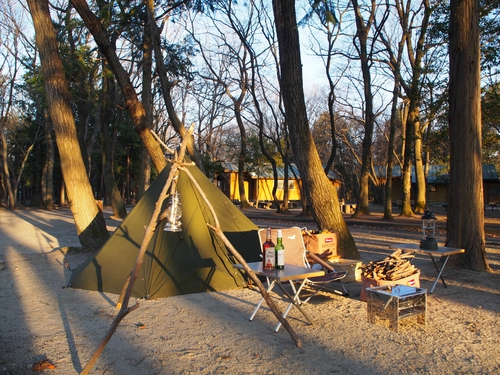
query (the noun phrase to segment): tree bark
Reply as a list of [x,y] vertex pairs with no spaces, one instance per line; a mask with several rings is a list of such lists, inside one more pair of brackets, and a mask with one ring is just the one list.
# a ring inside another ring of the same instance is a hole
[[45,92],[50,114],[53,124],[61,162],[61,166],[71,210],[75,221],[78,236],[82,246],[89,248],[98,248],[110,237],[103,217],[96,204],[86,172],[85,166],[80,149],[73,116],[69,100],[69,94],[61,60],[58,51],[55,32],[50,16],[47,0],[27,0],[30,10],[36,34],[36,43],[38,47],[44,79]]
[[450,137],[450,176],[447,217],[447,233],[446,242],[447,246],[465,248],[465,253],[459,257],[467,268],[479,271],[485,271],[490,269],[486,258],[485,247],[483,187],[482,178],[481,110],[480,61],[479,26],[479,0],[451,0],[450,27],[450,97],[449,127]]
[[343,218],[340,208],[337,192],[324,173],[321,162],[310,131],[304,97],[299,38],[295,10],[295,2],[286,0],[273,0],[273,9],[279,45],[279,51],[281,70],[281,77],[280,81],[284,104],[286,121],[295,158],[303,183],[305,193],[313,215],[320,229],[334,229],[338,236],[340,253],[344,257],[359,260],[360,256],[353,238]]

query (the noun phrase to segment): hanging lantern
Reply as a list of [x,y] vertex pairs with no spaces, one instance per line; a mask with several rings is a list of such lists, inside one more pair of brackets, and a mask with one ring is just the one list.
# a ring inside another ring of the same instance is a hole
[[437,220],[432,211],[426,209],[423,216],[421,217],[422,221],[423,237],[420,243],[420,248],[434,250],[438,248],[437,240],[434,238],[436,225],[436,220]]
[[180,220],[182,213],[180,194],[176,193],[170,194],[169,203],[166,212],[167,222],[164,228],[164,231],[173,232],[178,232],[182,231],[182,224]]

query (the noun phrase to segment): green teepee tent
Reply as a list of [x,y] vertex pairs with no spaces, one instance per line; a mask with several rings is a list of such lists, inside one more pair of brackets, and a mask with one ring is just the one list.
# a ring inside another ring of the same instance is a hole
[[[210,210],[186,174],[180,171],[176,191],[180,193],[182,205],[182,232],[163,232],[164,222],[159,224],[146,252],[140,273],[135,283],[132,296],[142,298],[156,298],[198,292],[222,290],[238,287],[245,283],[242,274],[231,266],[235,262],[231,254],[219,238],[207,227],[206,223],[214,223]],[[159,175],[138,203],[99,251],[73,270],[69,283],[69,287],[120,294],[124,283],[134,266],[142,242],[146,227],[150,221],[158,198],[170,173],[170,164]],[[259,261],[261,251],[256,227],[198,168],[193,166],[188,168],[213,206],[217,214],[222,231],[247,262]]]

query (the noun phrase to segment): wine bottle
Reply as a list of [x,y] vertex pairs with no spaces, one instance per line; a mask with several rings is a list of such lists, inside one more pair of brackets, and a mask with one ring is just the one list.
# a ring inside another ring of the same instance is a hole
[[266,270],[270,270],[274,269],[275,265],[275,245],[271,237],[271,229],[272,228],[268,227],[266,233],[266,240],[263,245],[263,268]]
[[275,254],[276,266],[275,264],[276,269],[284,269],[285,257],[284,250],[285,252],[284,246],[282,242],[282,231],[278,229],[277,234],[277,242],[275,248]]

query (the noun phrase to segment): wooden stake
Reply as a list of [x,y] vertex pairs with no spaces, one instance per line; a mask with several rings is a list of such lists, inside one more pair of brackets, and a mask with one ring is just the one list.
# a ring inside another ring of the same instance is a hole
[[283,314],[276,305],[265,288],[260,280],[250,268],[242,256],[234,247],[224,234],[220,227],[219,221],[216,213],[212,205],[198,183],[187,168],[183,167],[179,167],[179,170],[185,172],[201,196],[211,213],[215,223],[214,226],[208,223],[207,226],[212,229],[217,236],[221,239],[232,254],[241,265],[242,265],[246,272],[258,288],[263,297],[270,309],[288,332],[294,341],[297,347],[302,347],[302,343],[300,339],[286,319],[282,316]]

